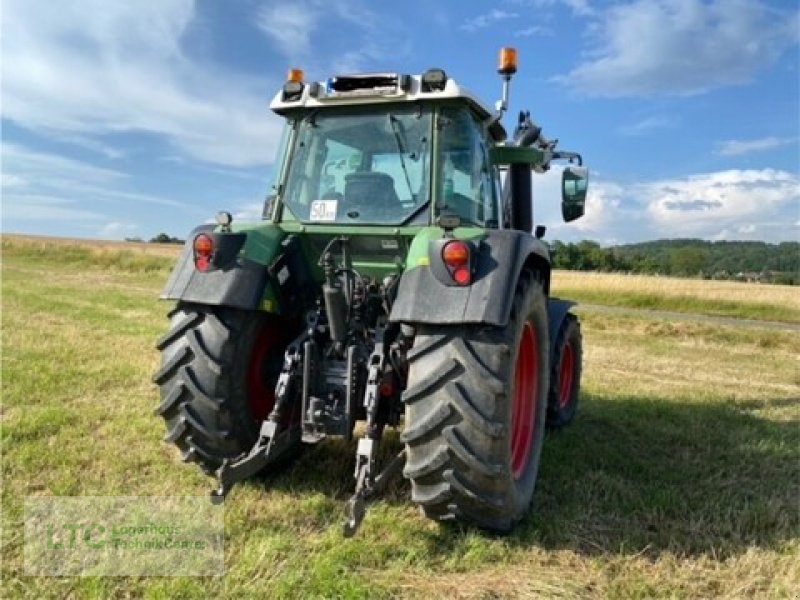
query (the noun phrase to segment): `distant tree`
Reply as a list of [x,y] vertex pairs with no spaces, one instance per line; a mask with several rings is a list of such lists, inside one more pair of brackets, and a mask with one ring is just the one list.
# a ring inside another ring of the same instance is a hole
[[578,263],[576,268],[580,270],[594,270],[599,269],[602,259],[602,255],[603,251],[600,245],[596,242],[588,240],[583,240],[577,244],[577,253]]
[[165,233],[159,233],[158,235],[150,239],[149,243],[175,244],[182,244],[185,242],[177,237],[172,237]]
[[698,276],[708,271],[709,261],[709,256],[708,252],[705,248],[694,246],[683,247],[675,248],[670,251],[670,274],[690,276]]
[[635,272],[649,274],[671,274],[679,276],[730,278],[737,274],[769,272],[775,283],[800,283],[800,242],[784,242],[777,244],[755,241],[710,241],[695,239],[666,239],[633,244],[605,247],[588,239],[577,243],[565,243],[557,240],[551,243],[551,256],[555,268],[578,270],[593,270]]
[[662,269],[660,264],[656,257],[643,253],[636,253],[632,258],[629,263],[630,270],[634,272],[649,274],[654,274],[659,273]]
[[557,240],[553,245],[553,264],[555,268],[574,270],[581,269],[582,262],[580,256],[579,250],[575,244],[571,243],[565,244]]

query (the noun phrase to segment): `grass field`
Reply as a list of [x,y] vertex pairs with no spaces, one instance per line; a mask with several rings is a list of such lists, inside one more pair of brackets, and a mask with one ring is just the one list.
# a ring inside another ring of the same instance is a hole
[[[305,454],[281,475],[248,482],[235,490],[226,504],[226,576],[202,578],[34,578],[23,575],[22,506],[27,495],[207,495],[211,482],[161,441],[164,426],[152,413],[158,394],[149,379],[159,360],[153,344],[165,328],[168,305],[155,300],[169,270],[169,259],[140,252],[4,239],[2,317],[2,508],[2,597],[147,597],[151,598],[240,597],[586,598],[795,598],[800,592],[800,341],[790,332],[592,313],[584,315],[585,371],[580,413],[572,427],[547,437],[533,510],[516,532],[507,538],[488,536],[475,529],[439,525],[422,518],[410,501],[408,485],[400,479],[373,505],[357,538],[344,540],[341,533],[344,503],[351,490],[353,445],[331,440]],[[758,294],[718,292],[714,283],[693,282],[677,294],[704,302],[798,310],[797,298],[775,286],[747,286]],[[557,273],[557,292],[573,290],[611,295],[624,293],[608,279]],[[660,295],[662,280],[637,279],[638,290]]]
[[739,318],[782,321],[800,323],[800,288],[796,286],[757,284],[731,281],[708,281],[696,279],[572,271],[556,271],[553,276],[553,294],[581,302],[634,308],[655,309]]

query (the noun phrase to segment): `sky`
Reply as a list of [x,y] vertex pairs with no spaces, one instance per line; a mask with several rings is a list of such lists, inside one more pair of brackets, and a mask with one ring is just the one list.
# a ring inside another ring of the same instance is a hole
[[115,0],[4,0],[0,6],[2,231],[102,239],[150,238],[161,232],[180,237],[225,209],[237,220],[258,219],[269,184],[283,121],[267,109],[290,67],[303,68],[309,81],[344,73],[378,71],[417,73],[438,66],[492,106],[502,91],[496,71],[498,48],[511,45],[519,51],[519,71],[512,82],[506,128],[512,132],[517,111],[528,109],[547,137],[560,139],[559,149],[580,151],[591,172],[586,217],[565,225],[559,214],[559,167],[534,178],[536,223],[548,226],[548,239],[594,239],[606,245],[676,237],[777,242],[800,239],[800,16],[796,0],[514,0],[482,1],[254,0]]

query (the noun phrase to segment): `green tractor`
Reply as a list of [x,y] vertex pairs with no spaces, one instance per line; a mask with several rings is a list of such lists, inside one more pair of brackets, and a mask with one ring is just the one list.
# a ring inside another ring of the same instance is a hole
[[[218,213],[215,225],[201,225],[191,233],[161,297],[175,302],[168,331],[157,343],[163,359],[154,377],[162,399],[156,411],[167,422],[165,440],[178,446],[184,461],[194,462],[219,481],[211,499],[220,503],[237,482],[291,461],[301,448],[333,435],[351,440],[358,422],[363,420],[355,450],[355,492],[347,505],[346,535],[353,535],[364,516],[365,501],[399,470],[411,483],[412,499],[430,519],[464,521],[495,532],[508,532],[522,519],[532,501],[546,425],[559,428],[573,420],[578,402],[582,353],[580,327],[570,303],[550,297],[551,262],[542,226],[533,227],[531,172],[546,172],[553,160],[563,159],[562,214],[568,222],[583,215],[588,176],[578,153],[559,151],[524,112],[510,141],[501,123],[517,59],[514,49],[501,50],[502,98],[492,111],[439,68],[415,76],[387,72],[340,76],[310,83],[295,69],[270,106],[287,121],[275,167],[275,182],[258,223],[233,223],[230,213]],[[403,450],[378,468],[378,449],[385,426],[401,427]]]

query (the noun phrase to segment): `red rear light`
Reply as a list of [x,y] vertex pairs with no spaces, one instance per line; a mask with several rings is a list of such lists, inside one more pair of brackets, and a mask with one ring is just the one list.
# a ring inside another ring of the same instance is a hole
[[211,237],[206,234],[199,234],[194,241],[194,250],[197,255],[206,257],[210,257],[213,252],[213,241]]
[[209,268],[214,249],[213,239],[208,234],[199,234],[194,238],[193,246],[195,257],[195,264],[197,269],[203,271],[207,271]]
[[465,286],[471,284],[470,255],[470,247],[466,242],[459,240],[454,240],[447,243],[443,248],[442,253],[442,257],[454,281],[460,285]]
[[452,272],[452,276],[455,281],[460,285],[469,285],[471,282],[471,274],[469,268],[465,267],[461,267]]
[[443,258],[448,267],[457,268],[457,267],[469,264],[470,252],[469,246],[465,242],[458,240],[447,243],[444,247],[442,253]]

